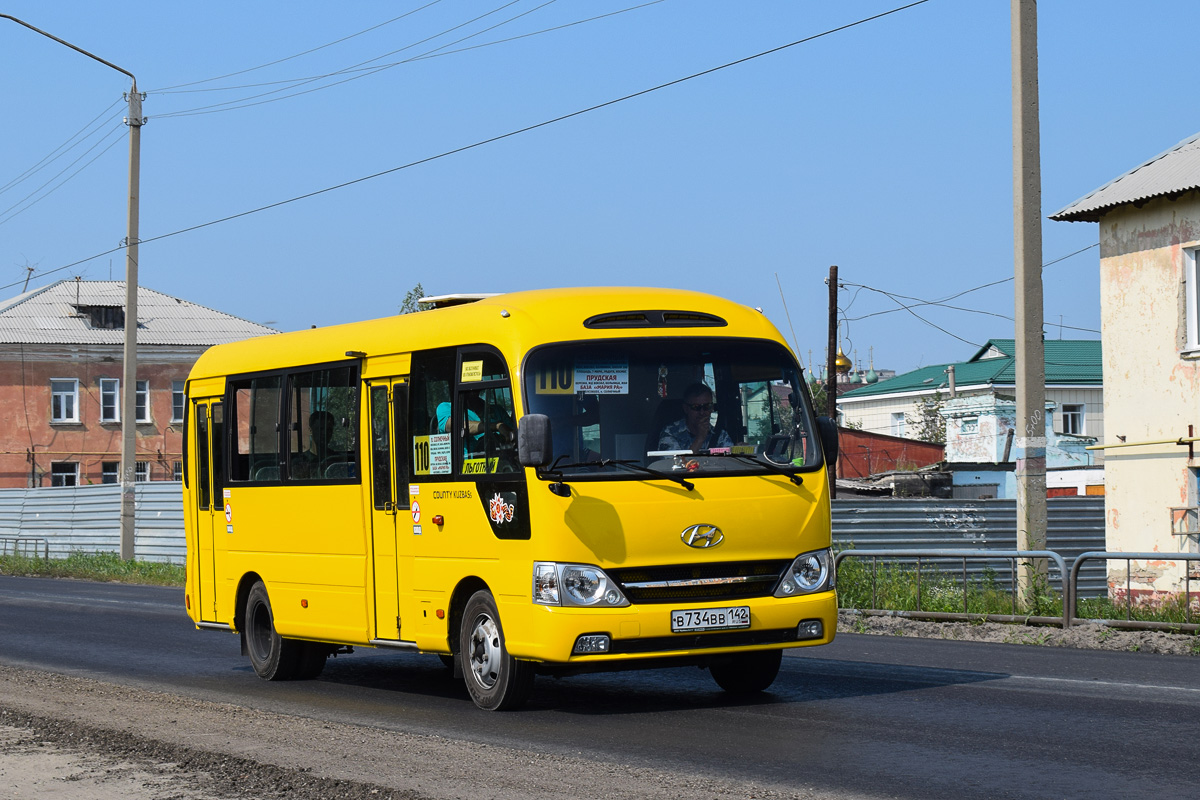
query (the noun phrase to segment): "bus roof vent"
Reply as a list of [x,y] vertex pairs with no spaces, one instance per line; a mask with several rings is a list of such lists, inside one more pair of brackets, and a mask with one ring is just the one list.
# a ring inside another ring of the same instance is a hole
[[590,317],[583,322],[585,327],[593,329],[618,328],[704,327],[723,327],[727,325],[726,320],[715,315],[699,312],[664,310],[640,310],[636,311],[611,312]]
[[496,296],[500,293],[456,293],[434,296],[421,297],[417,303],[436,309],[471,303]]

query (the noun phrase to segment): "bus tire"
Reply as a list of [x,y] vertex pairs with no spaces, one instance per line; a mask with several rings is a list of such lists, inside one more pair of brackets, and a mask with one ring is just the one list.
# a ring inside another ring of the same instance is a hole
[[465,607],[459,632],[459,656],[465,684],[472,699],[479,708],[489,711],[507,710],[519,707],[527,700],[533,689],[534,669],[530,663],[516,660],[508,653],[496,604],[490,592],[481,590],[472,595]]
[[256,674],[263,679],[275,681],[316,678],[323,669],[327,653],[321,646],[281,637],[275,630],[269,596],[263,582],[257,581],[248,594],[244,613],[245,625],[246,649]]
[[759,693],[769,688],[777,676],[781,665],[782,650],[776,649],[735,654],[718,658],[710,663],[710,671],[715,681],[722,689],[731,694],[742,695]]

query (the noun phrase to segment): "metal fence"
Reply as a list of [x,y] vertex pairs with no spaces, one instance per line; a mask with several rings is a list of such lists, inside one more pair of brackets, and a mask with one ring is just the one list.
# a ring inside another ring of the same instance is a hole
[[[867,500],[857,499],[835,500],[832,505],[834,546],[838,551],[849,548],[892,551],[945,549],[1012,550],[1016,548],[1016,500],[942,500],[921,498]],[[1048,524],[1045,548],[1060,555],[1069,563],[1085,552],[1105,549],[1104,497],[1067,497],[1047,499]],[[1084,565],[1078,577],[1079,597],[1104,596],[1107,592],[1107,573],[1104,563],[1096,561]],[[981,578],[985,570],[994,571],[997,581],[1009,582],[1012,569],[1004,562],[986,562],[976,559],[968,562],[967,575],[974,580]]]
[[[72,552],[120,552],[120,485],[95,485],[77,487],[48,487],[33,489],[0,489],[0,541],[38,539],[45,541],[44,554],[51,558],[65,558]],[[146,482],[135,486],[135,558],[139,560],[184,564],[186,554],[182,502],[182,488],[180,482]]]
[[[835,548],[918,550],[953,548],[1010,550],[1016,547],[1016,508],[1013,500],[847,499],[833,501],[833,531]],[[74,551],[119,552],[120,487],[116,485],[26,489],[0,489],[0,538],[45,538],[50,558],[62,558]],[[135,558],[182,564],[186,555],[180,482],[148,482],[135,485]],[[1049,498],[1046,548],[1060,554],[1070,563],[1083,552],[1105,550],[1103,497]],[[1079,577],[1080,597],[1101,596],[1108,590],[1105,564],[1097,561],[1085,565]],[[985,567],[972,563],[967,570],[973,579]],[[1010,579],[1001,563],[997,580]]]

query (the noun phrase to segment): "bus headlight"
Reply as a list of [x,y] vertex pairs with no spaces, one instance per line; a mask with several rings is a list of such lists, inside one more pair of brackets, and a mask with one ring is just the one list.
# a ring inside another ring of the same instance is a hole
[[602,569],[591,565],[548,562],[535,562],[533,573],[533,602],[545,605],[612,607],[627,607],[630,603],[621,591]]
[[774,593],[775,597],[787,597],[827,590],[833,588],[833,583],[831,571],[832,555],[830,549],[823,549],[802,554],[792,562]]

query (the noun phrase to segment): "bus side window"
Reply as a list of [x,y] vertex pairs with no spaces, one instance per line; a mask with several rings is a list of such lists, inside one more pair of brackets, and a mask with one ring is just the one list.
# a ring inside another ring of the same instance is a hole
[[[413,357],[411,399],[410,432],[414,435],[445,433],[450,430],[439,430],[439,424],[444,421],[451,398],[451,385],[454,366],[454,352],[449,350],[416,353]],[[445,413],[439,418],[440,411]]]
[[231,481],[279,481],[279,433],[281,380],[278,375],[240,380],[231,384],[230,394],[232,402],[233,425],[231,433],[233,437],[229,476]]
[[370,391],[370,402],[372,453],[371,463],[373,506],[379,510],[385,510],[392,497],[393,481],[393,456],[394,452],[396,482],[394,503],[397,508],[405,508],[409,506],[408,483],[408,467],[410,444],[407,434],[408,386],[401,384],[394,384],[392,399],[392,417],[389,422],[388,386],[373,386]]
[[334,481],[358,478],[357,437],[358,377],[356,368],[345,366],[294,373],[288,379],[286,440],[289,479]]
[[209,510],[211,506],[211,488],[209,466],[209,428],[208,405],[197,405],[194,417],[196,421],[196,443],[197,465],[196,483],[197,489],[197,505],[200,510]]
[[408,386],[396,384],[393,388],[393,439],[395,443],[396,481],[396,503],[399,508],[407,508],[409,504],[409,486],[408,482],[410,454],[411,450],[408,427]]
[[[384,510],[391,499],[392,479],[391,451],[393,446],[388,417],[387,386],[372,386],[370,393],[370,405],[372,448],[372,489],[374,509]],[[398,440],[402,445],[404,440]]]
[[225,460],[224,456],[225,448],[223,417],[223,402],[211,403],[212,453],[212,460],[213,492],[217,507],[224,506],[223,491],[225,483]]

